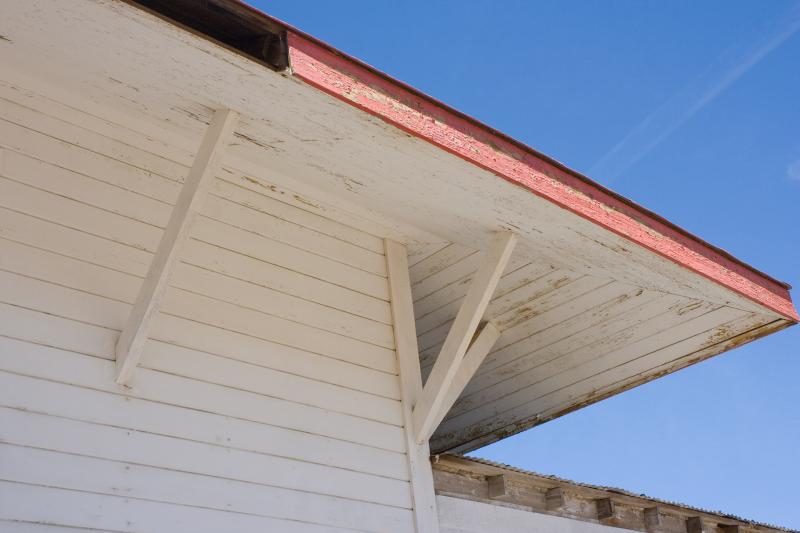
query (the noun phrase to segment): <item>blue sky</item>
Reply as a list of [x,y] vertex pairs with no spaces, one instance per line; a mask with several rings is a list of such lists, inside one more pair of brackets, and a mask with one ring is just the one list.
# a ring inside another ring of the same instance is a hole
[[[322,2],[249,0],[253,5],[296,26],[575,168],[778,278],[800,286],[800,3],[784,1],[647,1],[643,0],[492,2],[463,1],[393,2],[355,1]],[[608,485],[800,529],[800,327],[795,327],[477,451],[477,455],[521,467],[587,482]]]

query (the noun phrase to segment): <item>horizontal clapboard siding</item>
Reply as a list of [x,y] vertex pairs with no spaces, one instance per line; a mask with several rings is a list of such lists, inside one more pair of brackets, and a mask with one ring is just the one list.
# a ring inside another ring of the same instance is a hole
[[137,129],[115,112],[83,103],[73,94],[62,101],[9,81],[0,82],[0,527],[5,531],[364,531],[414,531],[382,235],[356,217],[269,184],[267,175],[254,179],[224,163],[174,274],[130,390],[114,384],[114,350],[200,140]]

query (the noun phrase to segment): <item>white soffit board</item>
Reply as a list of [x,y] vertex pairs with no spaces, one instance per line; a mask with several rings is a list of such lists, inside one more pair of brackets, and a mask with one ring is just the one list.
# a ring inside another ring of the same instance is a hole
[[308,85],[285,72],[280,74],[127,4],[111,0],[77,0],[70,2],[33,0],[5,5],[0,27],[0,58],[10,78],[17,74],[36,78],[52,91],[69,93],[96,104],[99,117],[108,110],[130,119],[130,125],[172,145],[181,157],[191,151],[217,107],[230,107],[243,117],[226,163],[262,185],[274,184],[302,193],[302,201],[336,210],[342,219],[370,225],[376,234],[413,244],[410,262],[423,373],[429,370],[492,233],[505,228],[519,235],[519,243],[485,316],[496,321],[503,334],[432,440],[433,451],[472,449],[709,356],[791,323],[781,315],[560,207]]

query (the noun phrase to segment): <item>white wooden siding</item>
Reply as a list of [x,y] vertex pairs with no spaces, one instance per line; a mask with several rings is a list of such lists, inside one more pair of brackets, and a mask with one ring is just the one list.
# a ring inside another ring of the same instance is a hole
[[411,497],[382,235],[374,226],[288,190],[267,186],[268,172],[254,180],[227,165],[219,173],[168,291],[130,390],[113,384],[114,344],[125,323],[199,139],[182,144],[134,129],[118,114],[71,95],[44,95],[6,80],[0,84],[0,527],[5,531],[109,530],[114,531],[412,531]]

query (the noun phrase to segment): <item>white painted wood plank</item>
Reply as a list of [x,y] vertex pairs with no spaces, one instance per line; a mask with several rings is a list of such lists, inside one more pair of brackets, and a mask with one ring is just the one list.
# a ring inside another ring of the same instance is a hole
[[[296,348],[343,361],[390,373],[396,373],[396,362],[393,350],[313,328],[303,324],[292,322],[217,300],[178,289],[169,288],[161,312],[266,341]],[[7,303],[119,331],[124,325],[130,310],[129,304],[94,295],[88,293],[6,272],[0,271],[0,302]],[[160,316],[153,325],[152,338],[175,344],[181,344],[184,338],[179,331],[173,331]]]
[[113,533],[112,530],[91,528],[75,527],[63,526],[31,521],[25,521],[27,522],[6,520],[0,518],[0,529],[5,533],[99,533]]
[[0,207],[0,236],[16,242],[28,244],[74,258],[81,259],[89,263],[103,266],[123,272],[127,272],[143,278],[152,259],[152,254],[147,252],[91,235],[37,218]]
[[415,522],[415,530],[419,533],[426,532],[437,533],[439,529],[432,471],[429,458],[430,454],[427,442],[418,443],[414,429],[413,408],[421,396],[422,386],[418,353],[407,251],[403,245],[390,240],[385,240],[385,250],[394,323],[395,341],[402,395],[402,408],[410,484]]
[[439,416],[447,388],[455,375],[480,320],[511,255],[516,241],[516,236],[510,232],[498,232],[494,238],[490,247],[487,251],[482,266],[474,277],[469,290],[448,334],[436,363],[424,387],[419,400],[414,407],[414,426],[417,442],[425,442],[435,430],[434,422]]
[[398,426],[403,425],[399,401],[380,396],[250,364],[164,343],[153,342],[141,364],[151,369],[244,390],[301,404],[309,405]]
[[0,371],[0,405],[13,408],[98,424],[127,428],[150,433],[210,444],[340,468],[400,480],[409,480],[405,454],[323,436],[305,431],[294,430],[160,402],[155,399],[147,399],[106,391]]
[[0,478],[9,481],[110,495],[123,495],[127,497],[279,519],[313,523],[324,526],[377,531],[388,528],[392,531],[414,531],[409,511],[390,507],[303,492],[291,491],[247,483],[105,460],[0,444],[0,453],[5,459],[0,465]]
[[373,476],[328,466],[282,458],[130,430],[82,422],[5,408],[0,408],[0,436],[4,442],[21,446],[37,447],[57,451],[206,475],[241,481],[352,499],[409,509],[411,505],[408,482]]
[[113,361],[78,354],[53,347],[0,337],[0,368],[12,372],[109,392],[131,396],[234,418],[328,437],[369,446],[393,452],[405,453],[402,428],[323,409],[209,383],[202,382],[141,368],[135,389],[122,388],[113,382]]
[[103,208],[114,213],[157,227],[163,228],[167,224],[171,209],[171,204],[150,198],[142,195],[88,176],[76,173],[59,166],[54,165],[5,148],[0,148],[0,175],[61,196],[79,201],[85,204]]
[[92,152],[98,153],[135,167],[147,169],[161,176],[176,182],[181,181],[191,163],[191,158],[184,165],[167,158],[158,156],[134,146],[120,142],[106,135],[97,133],[91,129],[83,127],[82,116],[75,123],[54,117],[35,109],[21,105],[3,97],[0,100],[0,118],[12,123],[52,137]]
[[223,512],[137,499],[73,491],[8,482],[0,482],[0,515],[10,520],[36,522],[81,528],[121,531],[128,533],[147,531],[155,533],[167,533],[189,529],[198,533],[216,533],[220,531],[233,530],[244,532],[279,531],[290,533],[314,533],[343,532],[347,530],[299,522],[273,519],[238,513]]
[[[396,373],[396,363],[393,349],[325,331],[229,303],[179,289],[170,288],[165,296],[162,312],[196,321],[208,325],[293,347],[391,373]],[[154,325],[153,338],[170,342],[172,333],[157,320]]]
[[142,195],[170,204],[174,204],[180,191],[180,183],[153,174],[145,170],[95,152],[92,152],[44,134],[0,120],[0,146],[13,150],[66,169],[76,173],[85,175]]
[[50,193],[0,177],[0,205],[9,209],[54,222],[67,227],[121,244],[147,251],[152,253],[156,247],[162,232],[158,228],[142,223]]
[[[163,314],[160,319],[168,322],[172,340],[182,346],[193,348],[262,366],[352,388],[395,399],[400,399],[398,380],[392,375],[294,348],[216,328],[209,328],[188,320]],[[134,302],[141,281],[135,277],[6,240],[0,238],[0,270],[16,273],[23,273],[27,276],[126,302]],[[56,317],[39,315],[43,320],[58,321]],[[37,315],[32,313],[31,320],[37,320]],[[6,333],[18,331],[5,329]],[[14,327],[23,328],[23,324]],[[149,350],[146,344],[145,353]]]
[[[290,305],[275,306],[270,298],[260,306],[269,305],[264,311],[280,315],[297,306],[309,305],[313,302],[332,308],[330,315],[342,317],[346,321],[364,323],[369,327],[379,327],[385,344],[390,314],[388,303],[293,271],[286,268],[273,265],[192,239],[186,245],[184,261],[206,270],[219,271],[226,276],[257,284],[256,292],[262,287],[282,293],[275,298],[292,301]],[[75,232],[67,233],[61,237],[71,236],[57,242],[41,233],[33,237],[33,245],[45,245],[44,250],[38,250],[0,237],[0,249],[5,252],[0,258],[0,267],[18,273],[132,303],[141,284],[141,278],[69,258],[91,248],[96,256],[103,252],[112,257],[117,247],[113,244]],[[383,323],[386,327],[369,325],[372,320]],[[52,253],[45,251],[51,245],[59,249]],[[178,270],[196,269],[178,264]],[[180,275],[175,283],[186,285]],[[307,301],[299,301],[286,295],[297,296]],[[117,266],[114,261],[104,260],[108,265]],[[42,228],[55,229],[43,223]],[[134,293],[130,293],[130,286],[135,286]],[[54,254],[65,251],[67,256]],[[362,321],[355,317],[361,317],[370,321]],[[19,239],[18,234],[8,236]],[[348,312],[338,314],[337,309]]]
[[309,229],[292,222],[287,221],[265,212],[224,199],[211,194],[201,211],[205,216],[276,241],[281,242],[336,261],[370,273],[385,277],[385,260],[383,255]]
[[307,325],[329,332],[392,349],[394,345],[391,326],[366,318],[347,313],[334,308],[305,300],[255,284],[218,274],[207,270],[184,264],[175,265],[172,286],[202,295],[232,303],[245,308],[259,311],[272,316]]
[[280,266],[193,239],[187,243],[183,258],[184,262],[285,293],[348,312],[361,317],[372,319],[385,324],[391,324],[391,313],[389,305],[386,301],[298,272],[284,265]]
[[275,265],[286,266],[295,271],[378,298],[388,301],[388,290],[385,277],[361,271],[350,266],[277,241],[270,240],[258,234],[242,230],[202,216],[197,221],[193,235],[195,239],[240,253]]

